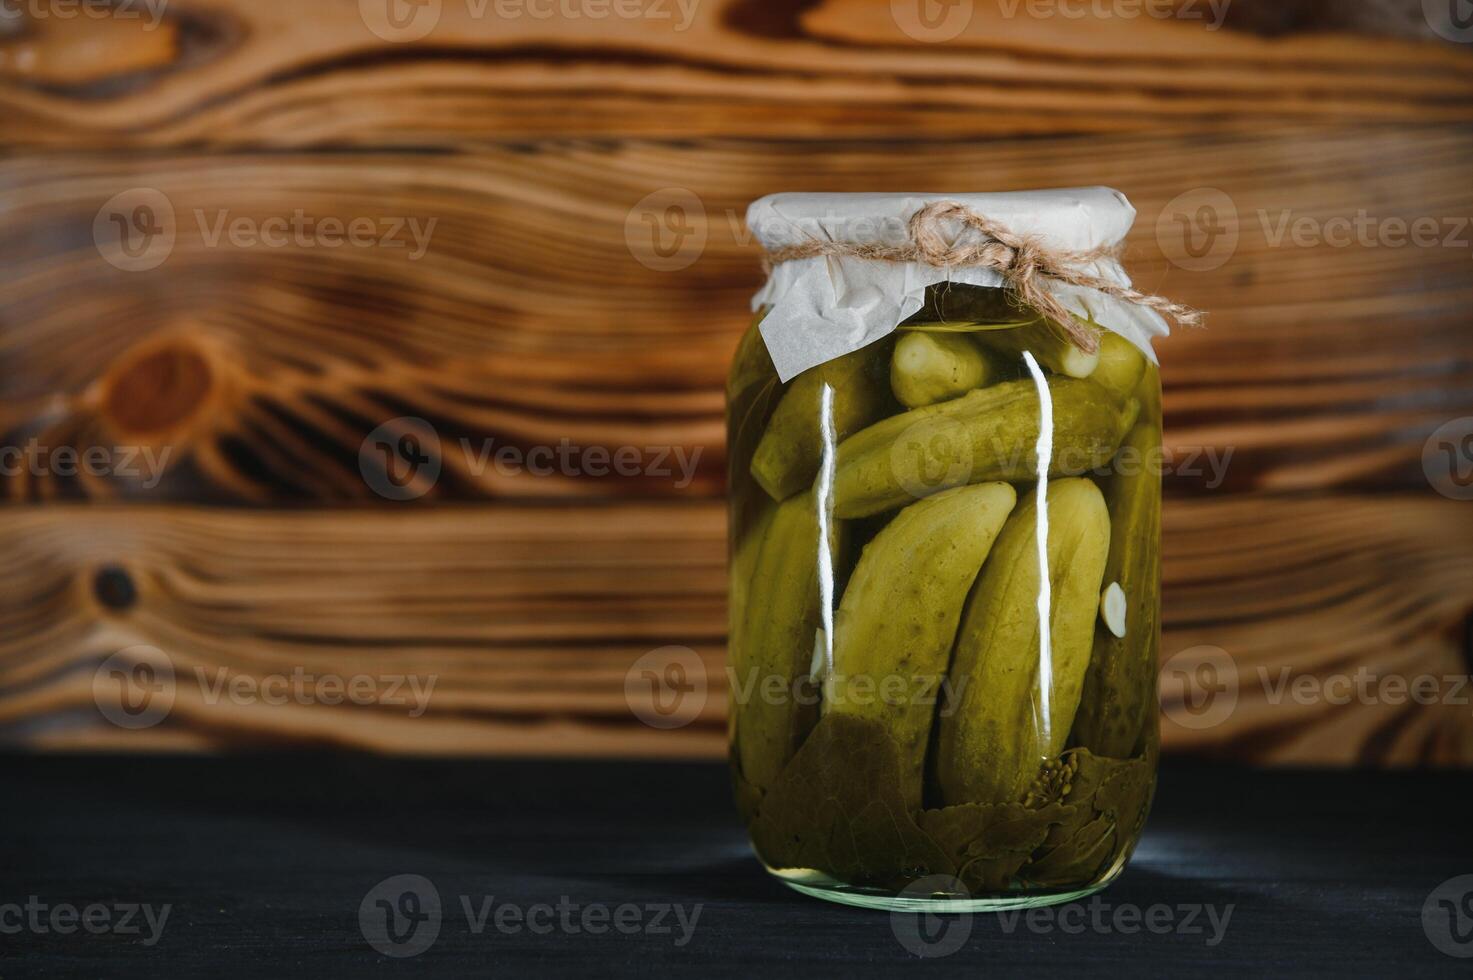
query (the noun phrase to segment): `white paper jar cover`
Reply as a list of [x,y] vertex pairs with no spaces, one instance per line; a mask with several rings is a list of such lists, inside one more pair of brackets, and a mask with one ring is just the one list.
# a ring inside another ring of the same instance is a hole
[[[747,226],[764,249],[775,250],[812,241],[903,245],[908,239],[908,222],[919,209],[935,202],[956,202],[1011,229],[1017,235],[1034,237],[1055,250],[1084,251],[1119,245],[1131,229],[1137,213],[1123,193],[1104,187],[979,194],[864,193],[781,193],[756,200],[747,211]],[[863,347],[889,333],[923,306],[926,287],[945,281],[983,287],[1002,287],[1004,278],[993,269],[974,267],[941,268],[917,262],[888,262],[845,256],[819,256],[778,263],[753,301],[753,309],[771,308],[760,328],[781,379],[786,382],[804,370]],[[1165,320],[1154,311],[1084,288],[1053,282],[1048,290],[1081,316],[1127,338],[1154,360],[1151,341],[1170,332]],[[1104,258],[1081,269],[1127,287],[1132,283],[1117,260]],[[952,242],[981,238],[978,232],[951,220],[946,223]]]

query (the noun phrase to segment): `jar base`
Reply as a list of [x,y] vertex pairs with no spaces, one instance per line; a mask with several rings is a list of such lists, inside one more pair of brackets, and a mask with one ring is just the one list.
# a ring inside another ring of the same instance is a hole
[[833,903],[874,910],[896,912],[926,912],[942,914],[1000,912],[1031,909],[1070,903],[1105,890],[1118,874],[1118,869],[1097,883],[1084,887],[1003,892],[973,896],[898,894],[885,890],[847,885],[813,871],[779,871],[769,868],[770,872],[790,888],[802,894]]

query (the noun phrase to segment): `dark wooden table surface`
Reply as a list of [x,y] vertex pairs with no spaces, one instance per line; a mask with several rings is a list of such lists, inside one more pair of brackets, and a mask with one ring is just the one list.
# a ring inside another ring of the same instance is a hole
[[[1467,823],[1467,774],[1258,772],[1176,764],[1163,772],[1156,810],[1134,864],[1111,890],[1060,912],[923,921],[832,906],[789,893],[755,865],[728,802],[724,770],[716,765],[393,760],[297,754],[252,758],[6,757],[0,845],[0,976],[153,976],[624,975],[675,972],[689,976],[885,975],[914,964],[967,976],[1213,975],[1467,976],[1473,952],[1473,882],[1473,857]],[[380,900],[399,913],[414,913],[421,920],[397,919],[403,946],[388,944],[373,924],[387,921]],[[381,955],[371,938],[402,955]]]

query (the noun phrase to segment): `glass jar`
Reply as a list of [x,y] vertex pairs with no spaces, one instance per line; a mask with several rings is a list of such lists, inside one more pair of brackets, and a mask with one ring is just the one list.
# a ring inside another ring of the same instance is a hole
[[1086,353],[1053,324],[999,288],[946,284],[927,287],[923,307],[879,339],[781,381],[759,326],[765,307],[740,342],[729,377],[731,765],[735,796],[757,854],[769,871],[799,891],[847,904],[893,909],[996,910],[1066,902],[1104,887],[1121,872],[1140,835],[1154,789],[1158,739],[1156,685],[1160,617],[1161,391],[1157,365],[1138,344],[1099,325],[1099,352]]

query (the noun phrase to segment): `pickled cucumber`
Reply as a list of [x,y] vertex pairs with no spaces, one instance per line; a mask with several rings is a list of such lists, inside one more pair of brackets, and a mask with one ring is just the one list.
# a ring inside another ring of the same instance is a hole
[[1102,336],[1098,366],[1090,378],[1122,400],[1132,397],[1145,374],[1148,361],[1144,353],[1126,338],[1112,332],[1107,332]]
[[905,508],[865,549],[846,589],[835,620],[834,672],[826,689],[824,713],[841,713],[872,719],[888,727],[900,751],[900,793],[912,810],[921,806],[925,759],[937,704],[966,596],[1016,501],[1015,490],[1003,482],[950,490]]
[[832,421],[835,440],[841,440],[896,408],[886,383],[894,341],[888,338],[814,368],[796,377],[782,396],[751,459],[750,473],[773,499],[781,501],[810,486],[818,472],[823,450],[822,392],[826,385],[832,389]]
[[1078,708],[1091,653],[1099,594],[1110,543],[1110,517],[1101,491],[1088,479],[1065,479],[1047,485],[1047,579],[1050,584],[1048,657],[1042,657],[1037,491],[1027,496],[1010,518],[994,546],[965,610],[951,667],[951,688],[960,694],[939,721],[935,777],[945,804],[1021,802],[1045,761],[1057,758],[1064,748]]
[[[746,782],[763,791],[773,784],[817,718],[817,700],[802,696],[798,686],[807,677],[822,619],[818,500],[810,491],[779,504],[764,530],[746,590],[745,605],[728,641],[735,696],[734,752]],[[838,556],[842,550],[842,526],[833,523],[828,553]]]
[[939,284],[928,289],[922,309],[901,326],[919,329],[941,325],[954,325],[971,333],[975,339],[1009,360],[1017,360],[1025,350],[1031,352],[1041,365],[1055,372],[1077,378],[1090,377],[1099,362],[1099,355],[1086,353],[1074,345],[1059,326],[1048,321],[1034,308],[1019,304],[1006,289],[949,284]]
[[[737,459],[750,458],[781,393],[781,384],[759,329],[763,314],[758,314],[738,343],[727,385],[727,443],[730,456]],[[731,583],[729,629],[733,638],[739,632],[741,613],[747,606],[746,592],[765,527],[777,505],[756,484],[746,466],[728,467],[728,494],[732,504],[729,514],[729,562]]]
[[1106,496],[1112,516],[1112,537],[1103,581],[1119,584],[1127,599],[1123,636],[1117,636],[1102,623],[1096,630],[1093,653],[1071,742],[1098,755],[1115,758],[1132,758],[1141,750],[1155,712],[1156,675],[1160,640],[1160,568],[1158,543],[1161,517],[1161,474],[1154,454],[1161,441],[1157,423],[1146,418],[1127,436],[1115,473],[1106,485]]
[[756,392],[764,386],[774,386],[777,382],[777,374],[765,342],[760,333],[760,325],[765,316],[765,311],[756,315],[738,343],[728,377],[726,391],[731,423],[737,423],[745,417],[743,409],[749,406]]
[[891,386],[898,401],[907,408],[917,408],[952,399],[996,379],[996,374],[979,346],[969,336],[949,333],[910,333],[898,339],[892,359]]
[[1016,305],[1006,289],[994,287],[985,287],[951,283],[941,283],[927,287],[921,309],[901,324],[902,328],[947,324],[1018,326],[1035,320],[1039,317],[1035,311]]
[[[1041,411],[1038,390],[1030,378],[976,390],[960,398],[896,415],[856,433],[838,447],[834,488],[836,512],[842,519],[869,516],[955,486],[994,481],[1018,482],[1035,478]],[[1048,382],[1054,422],[1051,476],[1079,475],[1104,465],[1113,455],[1125,434],[1123,406],[1092,381],[1053,377]]]
[[1020,359],[1024,351],[1030,352],[1041,365],[1056,373],[1079,379],[1091,377],[1101,361],[1100,353],[1087,353],[1079,349],[1052,324],[1041,319],[1014,330],[981,332],[976,335],[977,341],[1003,357],[1013,361]]
[[[738,343],[727,385],[727,447],[730,458],[745,459],[752,455],[782,392],[779,379],[759,329],[762,317],[759,313]],[[728,494],[734,505],[730,529],[733,555],[740,551],[751,536],[751,529],[770,506],[770,499],[763,493],[753,493],[754,483],[747,467],[728,467]]]

